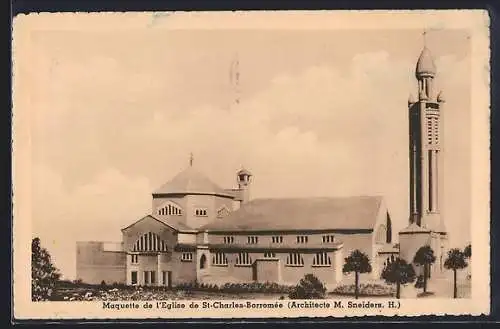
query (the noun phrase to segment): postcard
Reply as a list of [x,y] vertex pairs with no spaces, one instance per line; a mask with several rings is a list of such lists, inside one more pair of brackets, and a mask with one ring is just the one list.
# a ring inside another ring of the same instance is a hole
[[490,57],[488,12],[479,10],[385,11],[343,11],[43,13],[15,16],[13,27],[13,301],[15,319],[106,319],[313,318],[366,316],[477,315],[490,313],[489,170]]

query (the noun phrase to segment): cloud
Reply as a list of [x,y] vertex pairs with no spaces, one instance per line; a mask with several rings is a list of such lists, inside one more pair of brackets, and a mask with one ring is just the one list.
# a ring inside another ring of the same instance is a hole
[[[234,173],[242,164],[255,174],[252,190],[253,197],[270,197],[379,194],[384,195],[398,231],[406,224],[408,203],[407,104],[408,93],[415,90],[413,62],[392,59],[387,52],[360,53],[353,57],[347,68],[340,69],[326,64],[315,65],[298,72],[278,75],[262,84],[260,91],[233,107],[208,104],[181,110],[174,107],[175,99],[162,105],[159,88],[147,89],[139,81],[161,81],[161,77],[153,72],[132,74],[108,60],[97,60],[90,70],[107,70],[105,79],[95,80],[96,74],[80,67],[78,76],[64,81],[67,87],[58,91],[63,94],[78,87],[81,93],[66,93],[69,111],[64,111],[38,141],[34,187],[34,218],[36,231],[50,242],[56,259],[67,273],[71,273],[73,253],[68,252],[76,239],[119,239],[120,228],[131,223],[150,209],[150,191],[161,185],[186,166],[189,152],[195,153],[195,165],[224,187],[231,187],[235,181]],[[455,95],[468,92],[471,83],[467,80],[468,62],[446,57],[438,60],[442,80],[449,96],[447,121],[448,127],[445,133],[446,147],[454,152],[449,158],[455,159],[464,144],[457,144],[456,132],[469,123],[460,116],[469,111],[469,104],[457,101]],[[469,223],[462,211],[466,207],[463,196],[447,194],[445,205],[447,214],[461,223]],[[448,159],[447,190],[462,191],[466,182],[453,180],[456,174],[467,178],[467,167],[455,167]],[[107,95],[104,99],[91,99],[94,92],[100,94],[104,89]],[[463,143],[468,137],[465,133],[457,143]]]

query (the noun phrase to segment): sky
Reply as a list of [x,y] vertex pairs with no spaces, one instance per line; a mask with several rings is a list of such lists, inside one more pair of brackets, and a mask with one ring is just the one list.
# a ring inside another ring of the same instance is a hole
[[[254,174],[250,197],[289,197],[382,195],[391,213],[395,233],[408,225],[408,132],[407,101],[410,93],[416,96],[415,64],[424,43],[421,29],[353,30],[291,30],[236,29],[208,30],[126,29],[109,32],[82,27],[74,30],[39,30],[31,33],[32,56],[27,70],[30,81],[32,185],[32,235],[39,237],[66,278],[75,278],[76,241],[121,241],[121,229],[151,212],[151,192],[189,165],[189,153],[193,153],[195,166],[223,188],[235,187],[235,172],[243,165]],[[470,239],[470,174],[471,50],[467,30],[443,30],[429,32],[425,41],[435,59],[437,68],[436,88],[443,91],[446,102],[443,110],[444,130],[444,191],[443,214],[452,246],[463,247]],[[237,93],[230,73],[236,55],[239,59],[240,84]]]

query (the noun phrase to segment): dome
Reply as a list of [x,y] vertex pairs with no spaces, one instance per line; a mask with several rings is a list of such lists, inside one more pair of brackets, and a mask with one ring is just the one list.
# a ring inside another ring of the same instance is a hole
[[229,193],[225,191],[207,177],[193,168],[191,165],[188,168],[178,174],[171,180],[163,185],[152,194],[170,195],[187,194],[193,194],[214,195],[226,197],[232,197]]
[[425,46],[421,53],[417,62],[416,69],[416,75],[417,77],[425,75],[434,76],[436,73],[436,68],[433,57],[432,56],[428,48],[426,47]]
[[252,176],[251,172],[246,169],[242,167],[237,173],[238,177],[239,175],[243,175]]

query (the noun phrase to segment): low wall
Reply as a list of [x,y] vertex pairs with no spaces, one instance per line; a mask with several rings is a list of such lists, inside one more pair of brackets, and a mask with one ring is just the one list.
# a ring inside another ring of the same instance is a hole
[[77,245],[76,268],[76,279],[88,284],[99,284],[104,280],[106,284],[119,283],[126,283],[126,254],[122,252],[108,251],[104,251],[104,246],[103,242],[78,242]]

